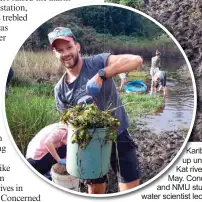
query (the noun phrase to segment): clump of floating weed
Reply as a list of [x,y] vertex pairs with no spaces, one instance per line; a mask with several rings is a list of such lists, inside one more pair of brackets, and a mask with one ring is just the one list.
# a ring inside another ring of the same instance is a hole
[[76,106],[67,110],[61,118],[62,123],[68,123],[70,124],[76,129],[72,137],[72,143],[78,143],[81,148],[85,148],[93,137],[93,133],[89,134],[88,130],[91,129],[102,128],[106,128],[107,130],[107,134],[105,138],[106,141],[116,141],[116,133],[117,129],[120,124],[120,122],[115,118],[111,115],[109,111],[100,111],[96,106],[92,104],[93,105],[80,106]]

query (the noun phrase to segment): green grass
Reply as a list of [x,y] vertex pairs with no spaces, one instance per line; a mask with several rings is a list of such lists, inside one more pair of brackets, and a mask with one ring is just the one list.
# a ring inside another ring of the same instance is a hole
[[146,114],[155,114],[155,112],[157,112],[159,108],[161,108],[164,104],[163,98],[157,95],[150,96],[149,94],[140,94],[120,93],[120,96],[122,101],[124,105],[130,121],[133,127],[135,127],[135,122],[139,116],[140,117]]
[[[107,34],[108,35],[98,34],[95,36],[101,41],[105,40],[104,42],[106,50],[107,50],[107,48],[115,47],[130,48],[134,49],[135,48],[143,48],[156,47],[160,47],[163,45],[167,47],[174,48],[174,49],[176,48],[175,45],[172,40],[168,35],[164,34],[163,34],[156,39],[151,39],[143,37],[131,36],[122,35],[114,37],[114,36]],[[108,39],[106,42],[106,38]]]
[[127,80],[129,81],[134,80],[144,80],[148,79],[150,75],[149,74],[148,72],[144,71],[134,71],[130,72],[127,76]]
[[[146,71],[131,71],[133,72],[129,72],[127,76],[127,81],[138,80],[143,80],[143,81],[147,80],[150,76]],[[119,76],[117,75],[113,77],[113,79],[118,87],[119,85],[120,87],[121,81],[121,80]]]
[[50,83],[36,83],[32,84],[31,82],[24,79],[18,78],[19,77],[14,77],[12,80],[11,85],[15,87],[25,88],[27,93],[29,94],[38,95],[54,96],[54,85]]
[[[20,150],[24,153],[27,145],[33,135],[37,133],[41,129],[45,126],[53,123],[59,119],[59,114],[55,108],[54,97],[52,94],[52,89],[50,92],[50,86],[40,85],[36,85],[25,87],[14,87],[10,89],[9,96],[7,97],[5,102],[6,106],[6,111],[7,119],[11,133],[13,136]],[[51,96],[47,96],[47,94],[51,95]]]

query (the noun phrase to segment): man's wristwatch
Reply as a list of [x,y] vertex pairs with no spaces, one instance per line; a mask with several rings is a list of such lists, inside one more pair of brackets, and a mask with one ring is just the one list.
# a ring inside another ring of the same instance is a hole
[[104,69],[100,69],[98,72],[99,77],[104,81],[108,78],[105,77],[105,70]]

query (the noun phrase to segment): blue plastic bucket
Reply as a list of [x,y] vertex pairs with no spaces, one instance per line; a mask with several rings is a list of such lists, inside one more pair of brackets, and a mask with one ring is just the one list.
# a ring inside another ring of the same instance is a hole
[[93,137],[92,138],[88,145],[84,149],[80,148],[78,144],[76,143],[72,143],[72,136],[75,130],[70,125],[68,128],[67,151],[67,161],[66,168],[69,174],[78,178],[83,179],[96,179],[102,177],[108,173],[110,166],[110,161],[112,145],[112,141],[107,141],[106,142],[105,137],[107,134],[107,129],[105,128],[89,129],[88,134]]

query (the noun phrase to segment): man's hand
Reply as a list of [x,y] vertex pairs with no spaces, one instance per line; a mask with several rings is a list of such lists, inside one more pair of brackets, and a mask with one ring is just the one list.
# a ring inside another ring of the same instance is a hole
[[99,93],[101,89],[103,81],[102,78],[99,77],[97,73],[96,75],[87,82],[86,89],[87,93],[89,93],[91,95],[95,95]]
[[60,159],[58,162],[59,164],[66,165],[66,159]]

